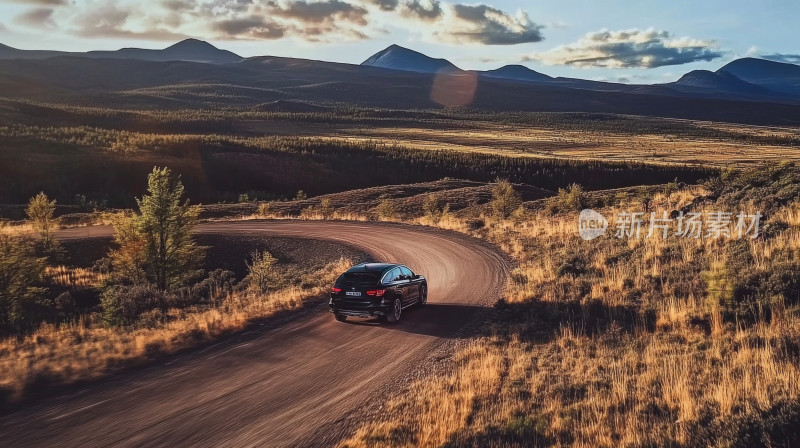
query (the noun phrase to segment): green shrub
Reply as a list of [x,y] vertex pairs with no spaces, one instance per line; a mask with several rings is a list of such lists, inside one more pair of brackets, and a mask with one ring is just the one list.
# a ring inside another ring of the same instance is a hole
[[26,214],[34,228],[40,235],[43,246],[49,251],[52,247],[54,242],[53,235],[53,231],[57,225],[54,216],[56,201],[50,201],[45,192],[41,192],[30,200],[26,210]]
[[385,199],[380,202],[380,204],[375,208],[375,212],[379,219],[388,220],[393,220],[397,218],[397,209],[393,200],[389,199]]
[[491,205],[495,216],[501,219],[505,219],[511,216],[515,211],[519,209],[522,203],[521,197],[514,189],[512,184],[506,180],[498,180],[492,190],[492,198]]
[[429,194],[425,199],[423,206],[424,215],[435,224],[436,224],[449,214],[449,204],[446,204],[442,207],[441,201],[437,195],[433,194]]
[[586,207],[587,201],[586,195],[583,189],[580,185],[573,183],[567,189],[559,188],[557,196],[547,199],[546,210],[551,213],[558,213],[574,211],[578,211]]
[[45,260],[36,256],[33,244],[29,241],[11,237],[6,235],[0,235],[0,330],[7,330],[29,328],[48,317],[53,311],[52,303],[48,302],[44,296],[45,291],[44,282]]
[[328,220],[333,218],[335,210],[330,199],[326,198],[322,200],[318,210],[323,219]]
[[153,285],[145,284],[141,285],[117,285],[107,288],[101,295],[101,305],[103,312],[103,319],[107,326],[118,326],[131,324],[137,320],[142,313],[156,309],[166,309],[170,301],[168,295]]
[[246,280],[251,288],[261,293],[264,293],[275,287],[275,282],[278,277],[275,267],[278,260],[267,251],[253,251],[250,256],[250,260],[245,262],[249,272]]

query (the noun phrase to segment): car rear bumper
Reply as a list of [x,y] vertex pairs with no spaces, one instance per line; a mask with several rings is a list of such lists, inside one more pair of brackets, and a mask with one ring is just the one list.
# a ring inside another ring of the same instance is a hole
[[331,313],[357,317],[361,317],[384,316],[388,314],[389,305],[372,304],[340,303],[342,302],[332,300],[329,304],[330,310]]
[[383,316],[387,315],[387,311],[385,309],[363,310],[348,310],[331,308],[330,311],[331,313],[349,316],[356,317],[360,317],[364,318],[369,317]]

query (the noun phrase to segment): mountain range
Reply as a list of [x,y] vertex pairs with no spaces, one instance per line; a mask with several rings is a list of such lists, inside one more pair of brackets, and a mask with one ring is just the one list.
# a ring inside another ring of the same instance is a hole
[[[161,50],[127,48],[115,51],[94,51],[79,53],[16,49],[0,45],[0,97],[25,99],[31,101],[74,103],[96,106],[181,108],[186,107],[248,107],[273,111],[318,110],[315,106],[351,105],[388,108],[434,108],[467,104],[473,108],[512,111],[596,112],[726,121],[757,124],[800,124],[800,66],[752,58],[737,59],[715,71],[697,70],[688,73],[675,82],[660,84],[628,84],[549,76],[520,65],[508,65],[494,70],[465,71],[445,59],[437,59],[395,44],[371,56],[359,65],[270,56],[244,58],[199,40],[188,39]],[[446,89],[445,102],[432,96],[432,85]],[[436,79],[442,72],[447,75],[443,81]]]
[[128,59],[154,61],[187,61],[218,64],[224,64],[240,62],[243,58],[229,51],[219,49],[207,42],[195,39],[187,39],[161,50],[133,48],[123,48],[119,50],[108,51],[70,52],[43,50],[21,50],[0,44],[0,59],[43,59],[61,56],[68,56],[90,58]]
[[[744,58],[733,61],[716,71],[698,70],[687,73],[676,82],[663,84],[643,85],[615,83],[558,77],[554,78],[521,65],[508,65],[495,70],[474,72],[483,77],[515,81],[532,82],[590,90],[612,91],[668,95],[682,95],[740,99],[800,102],[800,66],[753,58]],[[462,70],[445,59],[435,59],[397,45],[392,45],[367,59],[362,65],[389,69],[431,73],[444,72],[457,72]]]

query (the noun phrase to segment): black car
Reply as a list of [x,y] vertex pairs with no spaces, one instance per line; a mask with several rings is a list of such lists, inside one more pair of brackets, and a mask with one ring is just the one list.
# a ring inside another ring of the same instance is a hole
[[414,305],[423,306],[427,303],[427,281],[423,276],[414,273],[405,265],[386,263],[363,263],[352,267],[338,278],[331,290],[330,309],[338,321],[345,321],[348,316],[363,317],[377,316],[381,321],[398,322],[404,309]]

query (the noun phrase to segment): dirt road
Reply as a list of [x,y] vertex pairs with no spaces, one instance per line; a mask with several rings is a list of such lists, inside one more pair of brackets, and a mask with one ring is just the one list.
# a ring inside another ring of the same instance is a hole
[[[494,299],[505,281],[508,266],[500,252],[474,239],[453,234],[398,225],[312,221],[247,221],[203,224],[198,230],[203,233],[283,235],[337,241],[356,246],[374,255],[376,259],[403,263],[429,278],[429,306],[407,312],[399,325],[378,325],[366,319],[340,324],[322,307],[279,326],[232,337],[214,345],[195,350],[149,368],[135,370],[28,407],[0,419],[0,441],[7,447],[40,446],[290,446],[329,445],[342,429],[340,422],[359,407],[396,387],[394,379],[403,377],[459,330],[480,305]],[[110,228],[97,227],[63,230],[61,238],[109,236]]]

